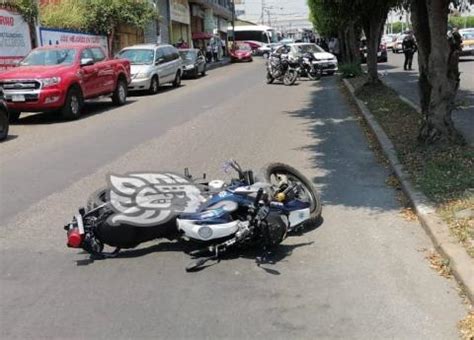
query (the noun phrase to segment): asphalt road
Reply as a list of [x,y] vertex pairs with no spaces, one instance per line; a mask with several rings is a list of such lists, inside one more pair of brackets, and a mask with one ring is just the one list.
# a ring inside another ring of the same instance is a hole
[[[452,117],[456,127],[464,136],[471,145],[474,145],[474,56],[465,56],[460,57],[459,70],[461,74],[460,88],[457,94],[456,103],[456,109],[453,113]],[[418,74],[418,69],[417,54],[415,54],[413,62],[413,71],[403,71],[404,58],[404,54],[395,54],[389,51],[388,58],[388,63],[383,63],[379,64],[379,69],[382,73],[384,80],[399,93],[419,105]]]
[[[297,86],[265,85],[262,60],[253,63],[233,65],[211,71],[204,79],[188,81],[179,89],[165,90],[155,96],[133,96],[125,107],[113,108],[107,100],[87,106],[88,115],[79,121],[63,122],[48,114],[26,116],[11,128],[12,137],[0,145],[0,221],[1,227],[0,332],[2,339],[130,339],[248,339],[329,339],[340,338],[363,339],[393,338],[406,339],[452,339],[457,337],[456,323],[467,313],[454,282],[441,277],[431,269],[425,257],[432,245],[419,224],[401,217],[395,191],[385,184],[390,171],[376,160],[334,77],[325,77],[319,82],[300,81]],[[166,241],[146,245],[138,250],[125,252],[120,258],[89,262],[85,254],[66,248],[63,226],[86,200],[89,194],[105,183],[106,174],[153,170],[180,170],[188,166],[196,175],[206,171],[209,177],[222,178],[221,163],[230,158],[239,160],[242,165],[255,169],[270,161],[288,162],[312,179],[321,192],[324,204],[322,226],[303,235],[287,238],[272,259],[277,263],[257,266],[251,252],[245,252],[196,273],[185,273],[184,268],[190,260],[179,244]]]

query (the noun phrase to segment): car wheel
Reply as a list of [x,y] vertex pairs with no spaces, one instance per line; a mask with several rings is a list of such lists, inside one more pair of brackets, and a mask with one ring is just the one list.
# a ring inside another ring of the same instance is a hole
[[329,75],[334,75],[335,71],[327,71],[326,73]]
[[180,71],[177,71],[174,82],[173,83],[173,87],[177,88],[178,87],[181,85],[181,75]]
[[120,106],[125,104],[127,100],[127,91],[128,93],[127,83],[124,78],[120,78],[118,79],[116,88],[112,96],[112,101],[114,105]]
[[66,99],[65,104],[61,110],[62,117],[66,119],[71,120],[76,119],[80,117],[83,104],[83,98],[81,90],[77,86],[73,86],[68,91]]
[[18,121],[21,114],[21,112],[19,111],[14,111],[10,110],[9,113],[9,122],[16,122]]
[[2,109],[4,108],[0,108],[0,141],[2,141],[6,139],[8,135],[9,127],[9,120],[7,112]]
[[159,83],[158,78],[157,76],[153,76],[153,78],[151,80],[150,87],[148,92],[151,94],[156,94],[158,92],[159,88]]

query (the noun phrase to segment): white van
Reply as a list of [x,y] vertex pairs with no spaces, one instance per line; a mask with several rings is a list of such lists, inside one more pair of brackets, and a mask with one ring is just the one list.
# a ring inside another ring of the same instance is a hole
[[124,48],[118,53],[117,57],[129,60],[131,64],[131,82],[128,87],[129,91],[141,91],[145,90],[153,94],[157,93],[160,85],[171,83],[175,88],[180,86],[183,73],[183,62],[177,49],[170,45],[141,44]]

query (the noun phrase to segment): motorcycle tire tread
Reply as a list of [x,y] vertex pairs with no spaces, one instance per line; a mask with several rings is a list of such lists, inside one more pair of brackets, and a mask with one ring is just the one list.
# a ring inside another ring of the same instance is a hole
[[315,207],[310,213],[310,219],[303,224],[306,225],[315,225],[319,224],[321,220],[322,208],[321,200],[319,195],[310,180],[299,171],[291,166],[284,163],[274,162],[276,163],[269,163],[262,167],[258,173],[256,177],[257,181],[261,181],[265,182],[270,183],[270,175],[275,171],[283,171],[291,174],[298,178],[313,194],[314,198]]

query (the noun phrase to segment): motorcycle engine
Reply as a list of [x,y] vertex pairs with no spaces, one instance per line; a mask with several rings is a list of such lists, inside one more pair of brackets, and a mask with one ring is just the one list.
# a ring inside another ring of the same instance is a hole
[[268,228],[269,234],[267,242],[268,242],[267,246],[275,246],[281,243],[286,237],[288,229],[288,219],[284,216],[274,213],[270,213],[267,218]]

